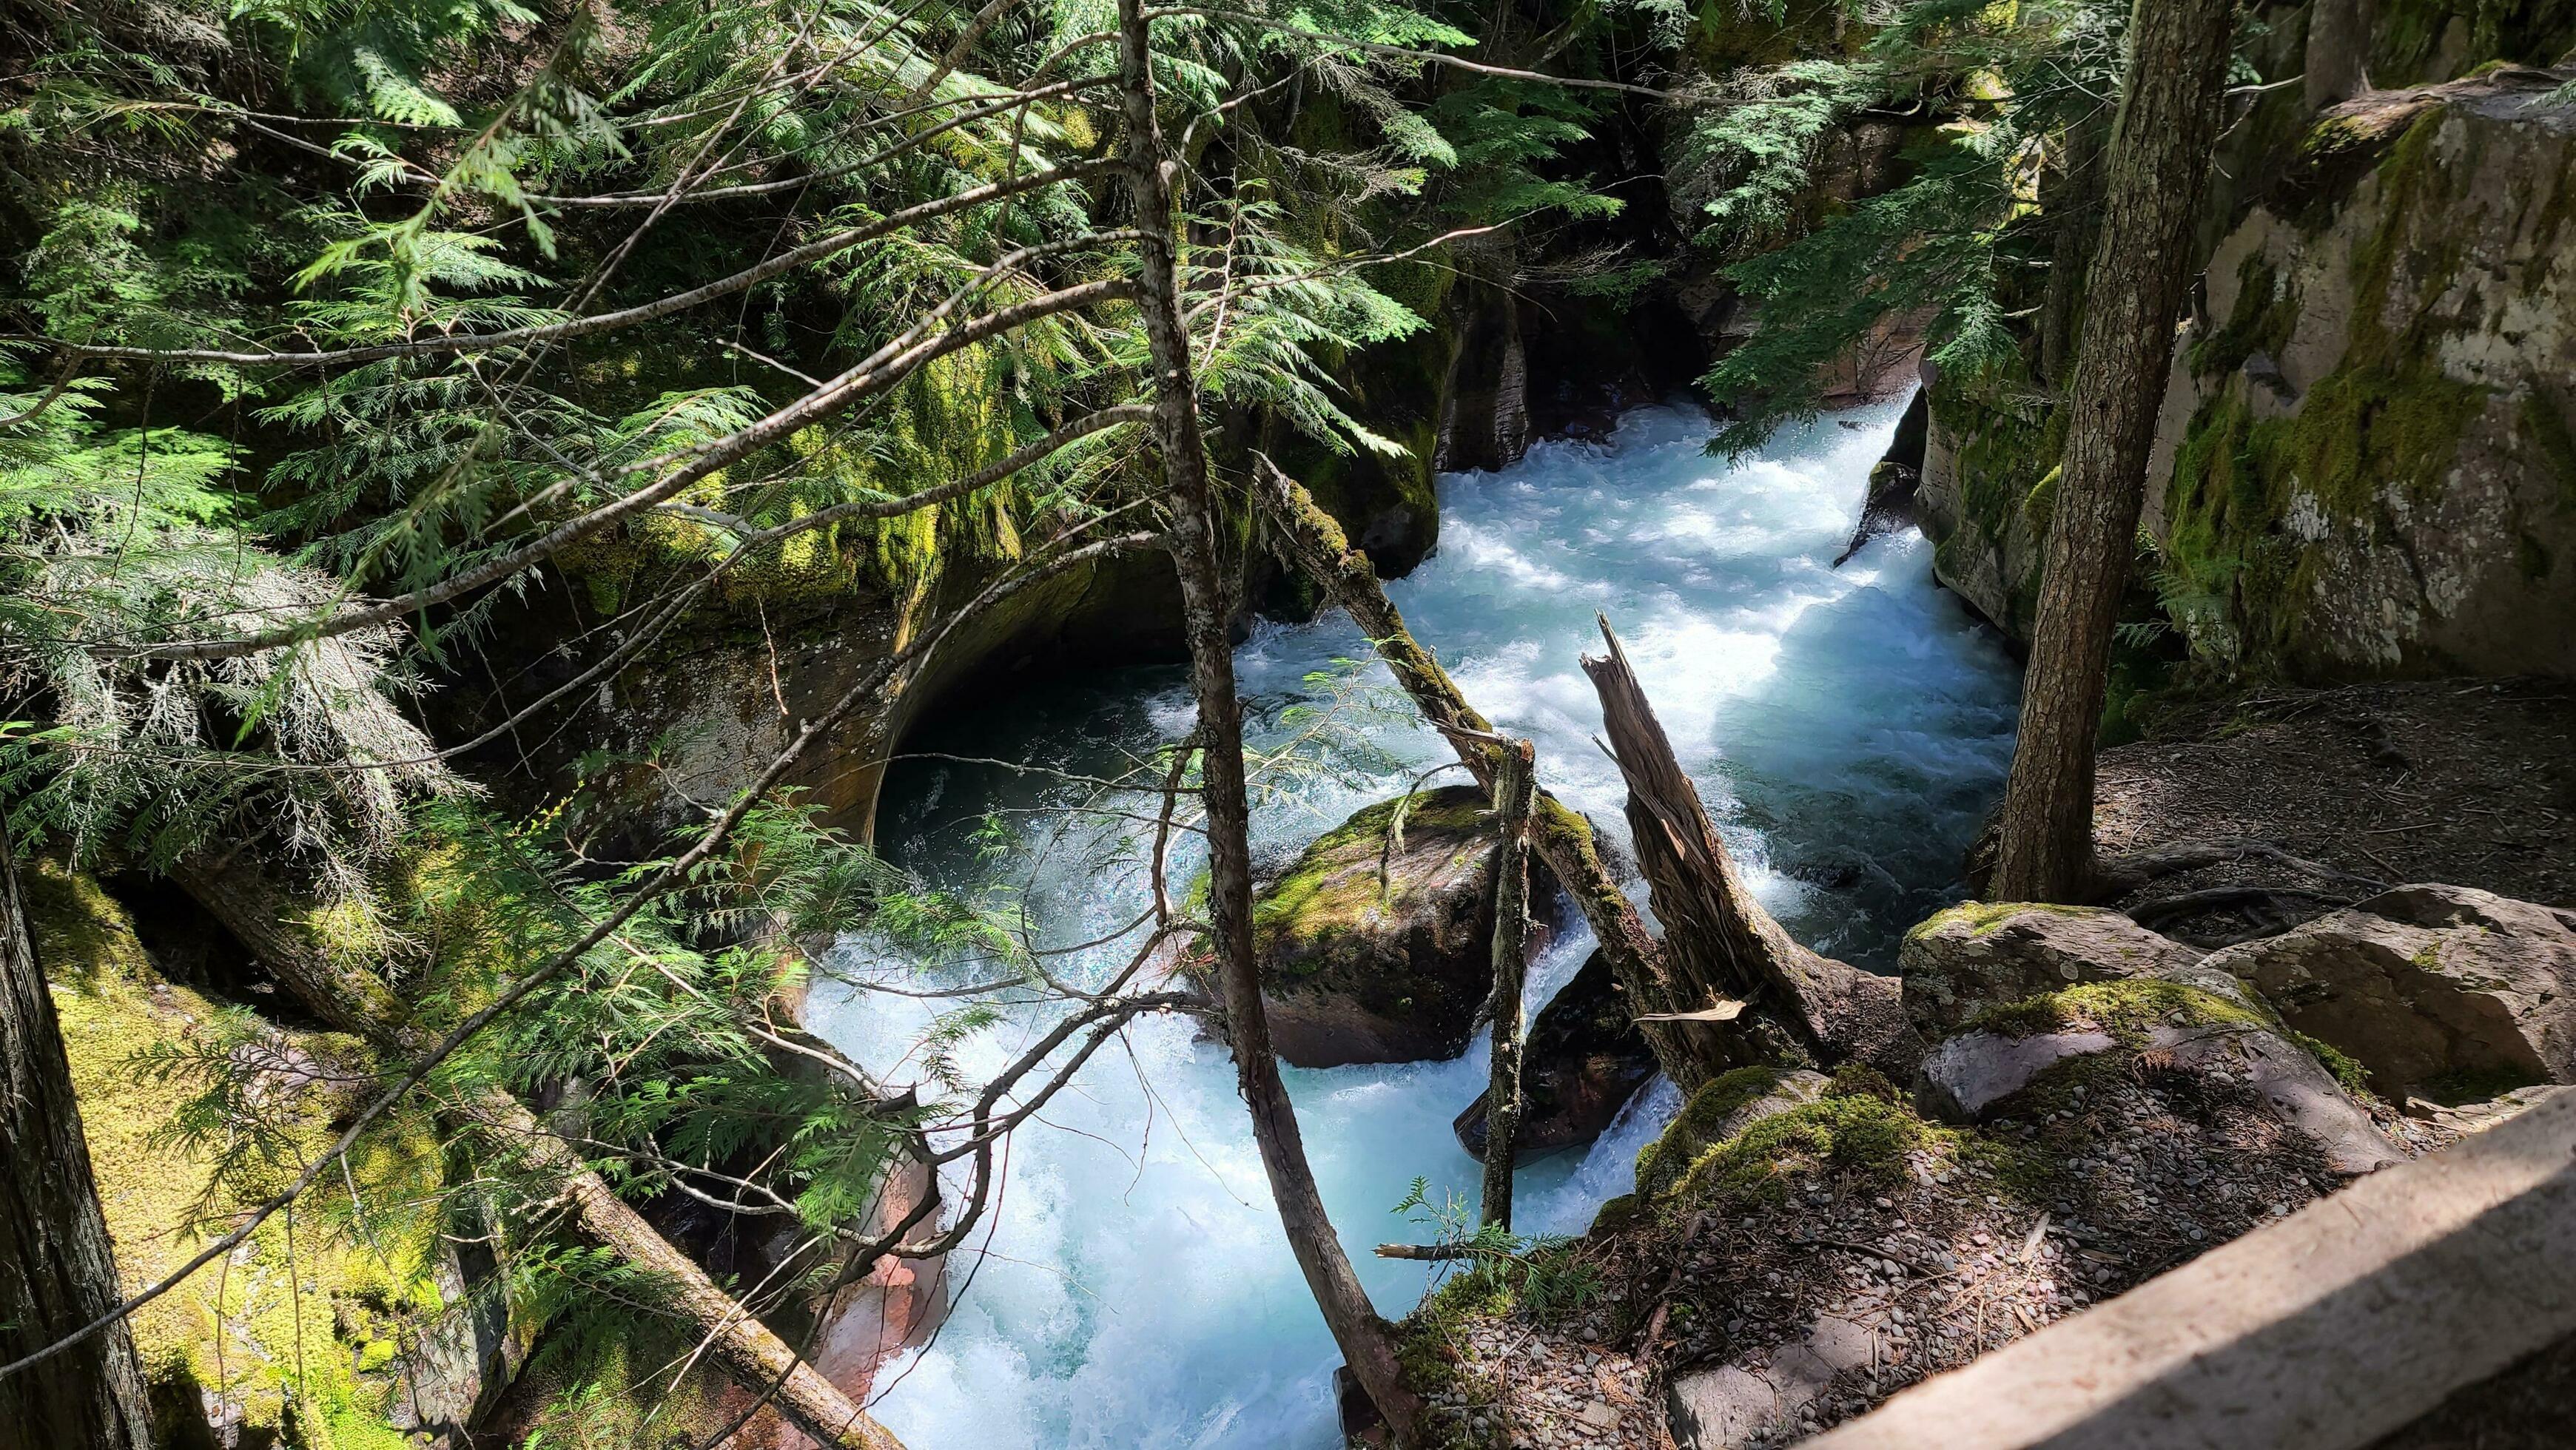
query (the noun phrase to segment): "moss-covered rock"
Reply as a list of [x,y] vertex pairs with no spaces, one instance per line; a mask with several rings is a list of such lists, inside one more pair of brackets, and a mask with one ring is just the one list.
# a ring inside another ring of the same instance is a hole
[[2223,970],[2197,965],[2147,975],[2085,984],[1986,1010],[1927,1057],[1918,1094],[1927,1109],[1955,1122],[1981,1122],[2007,1116],[2047,1117],[2069,1108],[2106,1075],[2196,1082],[2212,1090],[2250,1088],[2275,1118],[2313,1143],[2331,1170],[2346,1175],[2371,1172],[2400,1158],[2335,1074],[2287,1032],[2267,1006]]
[[2224,669],[2268,676],[2576,672],[2576,631],[2529,628],[2531,620],[2576,618],[2576,475],[2555,449],[2576,409],[2576,271],[2566,264],[2576,192],[2576,107],[2537,104],[2547,78],[2504,69],[2451,84],[2367,95],[2330,111],[2309,132],[2273,193],[2221,242],[2208,270],[2208,313],[2176,351],[2143,524],[2157,552],[2159,592],[2198,656]]
[[2125,977],[2196,962],[2201,952],[2141,927],[2122,914],[2098,908],[2049,904],[1966,902],[1935,914],[1909,931],[1898,950],[1907,1015],[1927,1034],[1958,1027],[1983,1009],[2082,982]]
[[[445,1220],[445,1144],[427,1117],[399,1115],[350,1154],[346,1179],[311,1191],[227,1256],[136,1313],[133,1328],[165,1439],[185,1444],[212,1431],[309,1450],[412,1450],[411,1432],[458,1432],[498,1388],[526,1346],[513,1340],[486,1265],[466,1264]],[[333,1124],[377,1066],[364,1044],[339,1035],[272,1029],[225,1003],[161,977],[124,908],[89,878],[42,865],[24,876],[37,949],[51,982],[120,1275],[130,1290],[161,1278],[225,1229],[229,1216],[275,1192],[335,1136]],[[249,1144],[211,1115],[183,1064],[212,1050],[250,1068],[237,1110],[255,1112],[268,1136]]]
[[[2541,103],[2552,77],[2506,65],[2415,90],[2374,91],[2282,130],[2237,168],[2262,180],[2220,187],[2204,299],[2176,347],[2150,469],[2138,576],[2207,672],[2270,678],[2576,672],[2576,630],[2529,627],[2576,611],[2576,283],[2569,219],[2576,214],[2576,106]],[[1935,383],[1920,512],[1941,579],[2014,637],[2027,638],[2064,424],[2035,390],[1945,378]],[[2471,71],[2461,47],[2517,58],[2575,21],[2505,8],[2430,7],[2406,13],[2429,30],[2393,44],[2390,75]],[[2258,109],[2271,125],[2291,103],[2286,92]]]
[[[1447,1057],[1464,1050],[1475,1015],[1490,991],[1494,836],[1482,790],[1458,785],[1368,807],[1319,839],[1257,894],[1253,923],[1274,1044],[1282,1059],[1303,1067]],[[1542,874],[1532,882],[1533,951],[1553,926],[1558,893]]]

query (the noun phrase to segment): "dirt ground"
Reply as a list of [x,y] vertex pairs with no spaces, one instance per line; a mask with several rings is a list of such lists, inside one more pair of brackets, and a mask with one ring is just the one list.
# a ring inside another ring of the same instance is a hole
[[[2322,874],[2259,859],[2223,863],[2161,878],[2110,903],[2123,908],[2189,891],[2250,884],[2303,890],[2309,916],[2371,893],[2371,883],[2445,882],[2554,905],[2576,904],[2576,687],[2551,682],[2454,680],[2297,690],[2274,688],[2168,710],[2144,740],[2104,752],[2099,764],[2097,838],[2103,855],[2197,840],[2252,839],[2346,875]],[[2222,939],[2255,924],[2219,914],[2157,925],[2186,940]]]

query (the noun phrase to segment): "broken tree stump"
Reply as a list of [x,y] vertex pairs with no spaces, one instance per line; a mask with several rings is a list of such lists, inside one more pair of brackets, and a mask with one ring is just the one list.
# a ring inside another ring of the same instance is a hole
[[1682,768],[1607,618],[1598,621],[1609,653],[1581,660],[1602,701],[1610,752],[1630,790],[1626,810],[1656,916],[1665,926],[1664,959],[1679,995],[1743,999],[1785,1026],[1825,1063],[1866,1062],[1901,1083],[1909,1080],[1923,1056],[1923,1044],[1902,1010],[1898,982],[1820,955],[1795,942],[1743,884],[1694,786]]

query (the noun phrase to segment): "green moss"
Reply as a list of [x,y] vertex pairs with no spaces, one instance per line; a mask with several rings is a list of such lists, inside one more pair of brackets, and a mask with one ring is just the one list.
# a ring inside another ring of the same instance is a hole
[[[1455,853],[1480,855],[1491,847],[1483,828],[1486,813],[1481,792],[1473,787],[1452,787],[1368,807],[1313,842],[1291,867],[1263,890],[1254,908],[1253,929],[1266,954],[1287,944],[1313,944],[1368,927],[1390,904],[1390,881],[1380,876],[1377,865],[1403,812],[1400,828],[1408,838],[1418,834],[1453,837]],[[1309,969],[1321,964],[1321,957],[1306,953],[1297,959]]]
[[[270,1219],[232,1258],[204,1269],[133,1316],[136,1347],[156,1394],[219,1395],[249,1435],[286,1435],[301,1450],[398,1450],[411,1444],[384,1421],[396,1388],[389,1342],[420,1331],[448,1310],[436,1274],[445,1252],[439,1219],[443,1168],[441,1139],[425,1119],[404,1115],[351,1152],[348,1182],[307,1194],[290,1214]],[[328,1143],[340,1103],[322,1087],[305,1088],[312,1110],[285,1122],[285,1154],[274,1162],[252,1159],[219,1179],[215,1157],[222,1145],[173,1135],[194,1086],[135,1068],[136,1055],[203,1030],[226,1006],[157,975],[124,910],[89,878],[43,864],[23,875],[40,960],[46,963],[120,1274],[134,1288],[174,1270],[236,1211],[280,1189],[293,1167]],[[335,1034],[285,1033],[292,1049],[353,1080],[376,1067],[362,1045]]]
[[[2306,657],[2307,608],[2346,533],[2379,533],[2391,504],[2428,503],[2443,492],[2467,431],[2489,405],[2490,388],[2446,376],[2439,361],[2443,336],[2479,322],[2442,311],[2463,247],[2443,218],[2450,169],[2435,150],[2445,111],[2422,108],[2376,159],[2379,227],[2355,247],[2351,264],[2352,301],[2346,344],[2335,370],[2311,384],[2293,417],[2257,418],[2243,382],[2225,377],[2257,348],[2280,351],[2297,325],[2299,303],[2258,258],[2246,261],[2230,322],[2193,351],[2194,366],[2218,384],[2187,426],[2166,495],[2168,527],[2161,543],[2160,593],[2197,652],[2235,670],[2261,675],[2290,672]],[[2281,523],[2304,510],[2322,516],[2327,538],[2312,541],[2283,531]]]
[[1873,1183],[1893,1183],[1903,1176],[1906,1155],[1917,1150],[1938,1149],[1956,1152],[1960,1134],[1924,1120],[1903,1105],[1868,1095],[1831,1096],[1758,1121],[1734,1138],[1702,1152],[1665,1194],[1674,1203],[1722,1210],[1783,1201],[1793,1178],[1824,1171],[1852,1175]]
[[2000,930],[2015,918],[2031,913],[2043,913],[2073,917],[2093,915],[2097,908],[2053,903],[1967,901],[1945,908],[1912,927],[1906,934],[1908,940],[1916,940],[1964,927],[1971,939],[1983,939]]
[[2188,354],[2189,366],[2197,375],[2217,375],[2237,371],[2257,350],[2277,358],[2286,348],[2299,321],[2299,305],[2269,261],[2259,252],[2247,256],[2239,267],[2237,293],[2227,322],[2194,344]]
[[1716,1142],[1715,1133],[1729,1115],[1774,1089],[1782,1079],[1779,1071],[1762,1065],[1734,1069],[1698,1089],[1663,1132],[1638,1153],[1635,1177],[1638,1195],[1655,1197],[1686,1171],[1692,1161]]
[[2302,1033],[2285,1029],[2283,1035],[2314,1056],[2341,1085],[2356,1098],[2368,1099],[2374,1096],[2369,1086],[2367,1070],[2357,1060],[2321,1039]]
[[2264,1011],[2203,988],[2158,978],[2139,977],[2089,983],[1988,1008],[1965,1023],[1965,1030],[1984,1030],[2013,1038],[2075,1030],[2101,1030],[2127,1046],[2142,1047],[2151,1028],[2164,1024],[2191,1027],[2245,1025],[2269,1028],[2276,1025]]

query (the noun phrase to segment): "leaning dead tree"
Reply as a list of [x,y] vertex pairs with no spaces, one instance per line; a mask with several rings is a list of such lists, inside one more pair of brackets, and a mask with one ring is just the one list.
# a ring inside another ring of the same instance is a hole
[[1628,787],[1627,815],[1674,974],[1709,991],[1769,1004],[1827,1061],[1868,1063],[1900,1082],[1911,1078],[1924,1047],[1900,1006],[1899,982],[1820,955],[1794,941],[1745,886],[1605,616],[1598,622],[1608,653],[1581,660],[1601,699],[1610,751]]
[[[1439,730],[1490,797],[1499,778],[1500,754],[1490,722],[1473,708],[1434,657],[1415,640],[1363,554],[1351,548],[1342,529],[1295,480],[1264,459],[1258,462],[1256,497],[1289,555],[1359,626],[1428,723]],[[1552,801],[1536,807],[1531,846],[1581,910],[1630,1005],[1642,1014],[1661,1014],[1643,1029],[1662,1071],[1687,1090],[1751,1058],[1743,1045],[1718,1022],[1681,1022],[1669,1016],[1721,1005],[1708,999],[1691,999],[1671,982],[1662,949],[1601,859],[1591,828],[1580,815]]]
[[1494,798],[1499,841],[1495,856],[1495,920],[1492,938],[1491,1061],[1487,1099],[1487,1144],[1484,1160],[1481,1221],[1510,1229],[1515,1148],[1522,1107],[1521,1058],[1527,964],[1528,899],[1527,840],[1536,796],[1534,745],[1526,739],[1505,742]]

